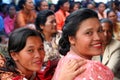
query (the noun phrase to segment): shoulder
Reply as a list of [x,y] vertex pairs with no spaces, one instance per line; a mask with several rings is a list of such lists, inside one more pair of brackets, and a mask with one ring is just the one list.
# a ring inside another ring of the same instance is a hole
[[[95,61],[88,60],[87,63],[88,64],[85,64],[86,69],[84,73],[78,76],[78,78],[81,77],[81,79],[84,75],[85,77],[84,78],[88,79],[86,80],[90,79],[90,77],[94,79],[95,80],[100,80],[98,79],[105,80],[113,80],[113,74],[111,70],[110,72],[110,69],[102,64],[102,63]],[[86,77],[86,75],[87,75],[87,76]],[[108,77],[109,76],[111,77]]]
[[112,39],[110,43],[107,47],[108,48],[110,48],[112,50],[120,49],[120,41],[113,39]]
[[22,10],[21,10],[17,12],[16,16],[18,17],[19,16],[23,16],[24,14]]

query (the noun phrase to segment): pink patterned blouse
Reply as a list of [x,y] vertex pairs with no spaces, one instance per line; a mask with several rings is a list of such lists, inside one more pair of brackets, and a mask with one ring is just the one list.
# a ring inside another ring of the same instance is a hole
[[[97,62],[90,60],[86,60],[87,62],[83,67],[87,68],[86,69],[85,72],[84,72],[76,77],[74,80],[113,80],[114,75],[113,75],[112,71],[109,70],[111,69],[107,69],[109,68],[103,65],[99,62]],[[62,66],[65,62],[71,59],[78,59],[82,58],[73,52],[71,51],[69,52],[68,52],[66,56],[62,58],[61,59],[59,62],[54,75],[53,78],[53,80],[57,80],[58,77]]]

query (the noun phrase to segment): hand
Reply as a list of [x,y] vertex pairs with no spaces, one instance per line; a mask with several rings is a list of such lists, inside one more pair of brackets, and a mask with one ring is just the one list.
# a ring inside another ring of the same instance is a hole
[[82,66],[86,63],[83,59],[78,60],[72,59],[68,61],[65,61],[67,62],[63,64],[61,69],[60,74],[58,78],[58,80],[72,80],[78,75],[84,72],[85,70],[86,69]]

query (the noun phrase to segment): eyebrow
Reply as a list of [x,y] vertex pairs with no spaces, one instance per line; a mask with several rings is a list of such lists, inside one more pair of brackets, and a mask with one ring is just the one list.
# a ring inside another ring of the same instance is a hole
[[[32,46],[34,45],[30,45],[26,47],[28,48],[32,48],[36,45]],[[40,44],[39,47],[43,47],[43,44]]]

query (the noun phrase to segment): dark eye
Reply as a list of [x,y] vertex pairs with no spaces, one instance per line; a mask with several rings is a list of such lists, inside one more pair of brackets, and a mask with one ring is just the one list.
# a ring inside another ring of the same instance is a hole
[[52,24],[57,22],[54,20],[51,21]]
[[33,49],[29,49],[28,52],[31,53],[35,51]]
[[100,32],[106,32],[101,28],[97,31]]
[[87,35],[92,35],[94,33],[91,31],[86,32]]
[[38,49],[40,50],[40,51],[45,49],[42,47]]

